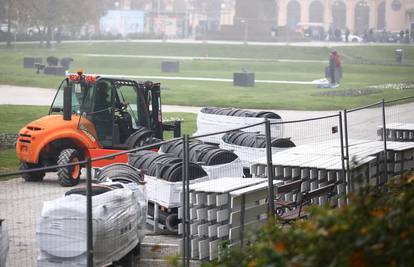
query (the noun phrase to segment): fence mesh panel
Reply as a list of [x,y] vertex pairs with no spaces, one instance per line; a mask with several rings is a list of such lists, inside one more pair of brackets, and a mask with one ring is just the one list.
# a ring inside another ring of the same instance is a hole
[[[58,251],[62,244],[56,242],[56,238],[52,234],[48,235],[45,228],[39,229],[39,221],[41,218],[42,209],[44,210],[46,201],[50,201],[64,196],[65,192],[70,189],[62,187],[57,183],[57,178],[55,173],[48,173],[45,177],[42,182],[26,182],[21,178],[13,178],[9,180],[0,182],[0,218],[5,219],[4,224],[8,230],[10,241],[10,248],[7,262],[7,266],[38,266],[37,260],[40,255],[40,250]],[[86,232],[74,227],[67,235],[80,236],[86,241]],[[73,250],[80,250],[85,249],[86,243],[80,243],[79,246],[74,245],[70,248]],[[52,226],[43,221],[42,225],[52,231],[54,227],[59,228],[59,225]],[[57,208],[52,203],[48,207],[48,211]],[[60,214],[64,217],[70,217],[70,214]],[[81,184],[84,184],[84,177],[82,177]],[[41,256],[46,256],[43,252]]]
[[[404,103],[408,100],[412,100],[413,97],[407,99],[387,102],[386,104],[385,113],[387,133],[387,141],[399,141],[401,142],[414,141],[414,116],[412,116],[413,109],[411,103]],[[382,135],[378,137],[382,139]]]

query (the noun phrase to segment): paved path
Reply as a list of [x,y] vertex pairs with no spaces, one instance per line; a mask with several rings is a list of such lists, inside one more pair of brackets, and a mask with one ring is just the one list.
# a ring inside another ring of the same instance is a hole
[[[358,43],[348,42],[350,43],[342,42],[325,42],[321,41],[301,42],[255,42],[233,41],[206,40],[180,39],[171,39],[161,40],[157,39],[139,40],[126,40],[85,40],[63,41],[63,43],[91,43],[89,44],[98,43],[163,43],[186,44],[198,44],[237,45],[246,45],[273,46],[287,46],[310,47],[328,47],[351,46],[364,46],[368,45],[373,46],[392,46],[396,43]],[[33,41],[28,42],[19,42],[16,44],[39,44],[39,42]],[[6,45],[3,41],[0,45]],[[52,42],[52,46],[56,43]]]
[[271,59],[249,58],[223,57],[208,57],[210,56],[203,57],[181,56],[152,55],[140,55],[118,54],[80,54],[89,57],[100,57],[123,58],[128,58],[151,59],[163,59],[172,60],[207,61],[244,61],[253,62],[251,61],[258,62],[278,62],[301,63],[321,63],[325,64],[328,63],[328,60],[312,60],[290,59]]

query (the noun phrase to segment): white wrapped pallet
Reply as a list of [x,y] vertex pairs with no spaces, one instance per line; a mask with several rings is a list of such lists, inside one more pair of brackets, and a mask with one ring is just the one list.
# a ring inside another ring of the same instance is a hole
[[[145,178],[148,195],[148,200],[152,202],[156,203],[168,208],[178,207],[181,206],[180,197],[182,190],[182,181],[176,182],[170,182],[166,180],[158,178],[151,176],[145,175]],[[204,177],[199,178],[190,180],[190,184],[193,184],[209,180],[209,177]]]
[[9,239],[8,232],[3,222],[3,220],[0,220],[0,267],[6,267],[7,253],[8,255],[9,245]]
[[[143,240],[147,208],[145,186],[132,183],[126,184],[123,188],[112,190],[92,197],[94,264],[102,266],[119,260],[139,244]],[[38,266],[86,266],[86,197],[79,194],[72,194],[52,201],[44,202],[42,213],[37,225],[36,236],[38,245],[41,251],[41,255],[38,259]]]
[[[251,164],[255,163],[258,159],[267,157],[266,156],[266,148],[258,148],[241,146],[227,143],[222,140],[221,141],[219,147],[223,149],[230,150],[237,155],[240,160],[241,163],[244,168],[250,168]],[[285,150],[290,148],[284,148],[272,147],[272,154]]]
[[235,160],[229,163],[222,164],[209,166],[203,165],[202,166],[202,167],[207,174],[210,180],[215,179],[226,177],[243,177],[243,167],[242,162],[239,157],[235,159]]
[[[197,117],[197,131],[194,136],[209,134],[214,133],[221,131],[225,131],[256,124],[261,122],[265,122],[266,118],[254,117],[243,117],[220,115],[204,113],[200,111]],[[272,137],[277,138],[283,137],[283,124],[271,124],[271,131]],[[219,144],[223,134],[217,134],[215,135],[198,138],[200,140],[204,142],[210,143]],[[258,132],[265,135],[265,124],[260,125],[244,129],[242,131],[251,132]],[[281,119],[269,119],[270,123],[280,122],[284,121]]]

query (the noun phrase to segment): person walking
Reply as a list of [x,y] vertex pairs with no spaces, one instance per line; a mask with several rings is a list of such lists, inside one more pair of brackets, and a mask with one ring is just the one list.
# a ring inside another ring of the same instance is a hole
[[332,51],[330,55],[329,64],[329,68],[330,86],[331,88],[335,88],[339,86],[340,75],[341,63],[339,55],[337,51]]

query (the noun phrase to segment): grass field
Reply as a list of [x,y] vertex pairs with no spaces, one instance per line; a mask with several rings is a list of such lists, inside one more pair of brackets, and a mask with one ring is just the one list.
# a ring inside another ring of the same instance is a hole
[[[47,114],[49,108],[42,106],[22,106],[0,105],[0,133],[17,133],[23,126],[29,122]],[[196,115],[191,113],[163,113],[164,120],[174,120],[178,119],[182,120],[182,134],[193,134],[196,130]],[[18,161],[16,157],[14,149],[7,149],[5,150],[0,150],[0,172],[6,172],[16,170],[18,166]],[[171,135],[165,135],[166,140],[171,137]]]
[[[7,84],[53,88],[57,86],[62,77],[53,77],[42,75],[36,75],[34,69],[22,69],[22,58],[26,56],[37,56],[45,58],[51,55],[58,57],[70,56],[76,59],[71,70],[75,71],[78,67],[83,67],[86,72],[108,74],[152,76],[171,76],[225,78],[231,79],[234,73],[243,69],[256,72],[256,79],[302,81],[310,81],[324,77],[325,62],[277,62],[278,59],[327,61],[330,49],[326,47],[261,46],[202,44],[140,43],[123,43],[63,44],[55,46],[54,50],[40,49],[35,45],[18,45],[16,49],[8,50],[0,47],[0,84]],[[400,45],[398,46],[374,46],[340,47],[336,48],[342,56],[344,77],[339,89],[319,89],[312,85],[276,84],[257,84],[253,88],[234,87],[231,83],[217,82],[162,80],[163,91],[162,100],[164,104],[172,104],[196,106],[230,106],[246,108],[277,109],[322,110],[349,108],[372,103],[383,99],[391,99],[413,95],[414,90],[378,89],[367,95],[354,95],[346,96],[342,94],[324,95],[330,91],[345,91],[364,88],[368,86],[389,83],[414,82],[414,66],[394,66],[394,49],[404,47],[405,63],[414,64],[414,46]],[[176,74],[161,73],[160,68],[161,59],[125,57],[91,57],[86,54],[168,56],[251,58],[251,61],[223,60],[180,60],[181,66],[180,73]],[[362,61],[371,64],[357,64]]]

